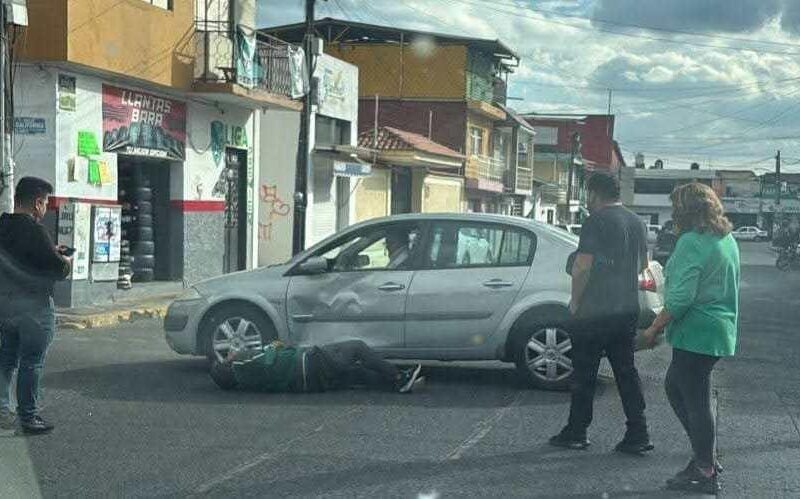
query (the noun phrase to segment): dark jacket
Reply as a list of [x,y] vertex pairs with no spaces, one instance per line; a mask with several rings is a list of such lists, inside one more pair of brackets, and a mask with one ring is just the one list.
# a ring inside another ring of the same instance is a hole
[[52,296],[55,281],[62,280],[69,276],[71,269],[71,264],[58,253],[54,244],[44,227],[27,214],[12,214],[4,213],[0,218],[0,291],[35,296]]

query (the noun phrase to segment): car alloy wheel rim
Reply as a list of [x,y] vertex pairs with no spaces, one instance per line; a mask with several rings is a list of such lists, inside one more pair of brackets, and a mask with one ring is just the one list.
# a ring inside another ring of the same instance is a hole
[[573,373],[573,366],[571,357],[572,347],[571,338],[567,332],[557,327],[549,327],[540,329],[533,333],[525,346],[524,354],[526,364],[529,370],[535,377],[548,382],[556,382],[567,378]]
[[231,350],[238,351],[249,349],[256,349],[262,347],[262,338],[261,333],[256,324],[241,317],[231,317],[220,323],[215,330],[212,344],[214,353],[217,359],[221,361],[225,359]]

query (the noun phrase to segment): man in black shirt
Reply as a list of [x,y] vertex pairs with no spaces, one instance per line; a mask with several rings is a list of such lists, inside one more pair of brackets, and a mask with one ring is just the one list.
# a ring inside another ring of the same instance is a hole
[[638,373],[634,363],[634,342],[639,310],[638,282],[640,272],[647,267],[646,231],[643,222],[620,203],[619,185],[615,177],[595,172],[587,182],[588,207],[592,213],[582,227],[579,245],[572,269],[572,298],[570,308],[574,321],[572,333],[574,378],[568,425],[550,441],[553,445],[576,449],[588,448],[587,431],[593,417],[593,401],[600,360],[605,352],[611,364],[627,419],[627,429],[624,439],[616,447],[617,452],[640,453],[654,449],[649,437],[644,413],[645,405]]
[[13,427],[15,417],[10,405],[10,387],[14,372],[18,370],[17,381],[17,404],[19,423],[23,432],[33,434],[50,432],[54,427],[42,419],[38,412],[39,387],[46,352],[55,332],[55,315],[52,294],[55,281],[65,279],[71,271],[71,258],[65,255],[69,249],[55,246],[45,229],[40,223],[47,210],[48,199],[54,188],[47,182],[32,176],[20,179],[15,192],[15,214],[4,213],[0,218],[0,426],[7,428]]

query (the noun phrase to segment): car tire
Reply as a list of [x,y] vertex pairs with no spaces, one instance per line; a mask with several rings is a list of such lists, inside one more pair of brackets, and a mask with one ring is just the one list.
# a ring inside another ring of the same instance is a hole
[[150,282],[154,281],[154,269],[135,269],[133,272],[132,282]]
[[574,373],[572,366],[572,338],[563,325],[550,324],[529,326],[525,334],[520,335],[514,349],[515,361],[517,371],[527,386],[548,390],[565,390],[569,389]]
[[154,269],[155,265],[155,256],[151,254],[137,254],[133,256],[132,262],[132,266],[135,271],[141,270]]
[[134,205],[133,211],[135,215],[152,215],[153,211],[152,203],[149,201],[140,201]]
[[153,236],[154,236],[152,227],[140,226],[132,229],[133,240],[137,242],[148,242],[153,241]]
[[240,335],[240,320],[246,321],[243,331],[245,338],[237,337],[239,348],[244,343],[249,348],[257,348],[277,338],[277,332],[271,322],[263,312],[255,306],[237,303],[223,306],[211,312],[202,332],[203,352],[211,362],[222,360],[229,350],[229,346],[226,347],[225,343],[230,344],[230,339],[226,342],[222,337],[220,329],[225,324],[236,333]]

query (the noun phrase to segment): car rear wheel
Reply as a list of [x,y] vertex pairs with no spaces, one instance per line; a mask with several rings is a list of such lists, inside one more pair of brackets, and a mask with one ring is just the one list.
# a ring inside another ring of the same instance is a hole
[[274,328],[261,311],[245,305],[231,305],[219,309],[208,322],[208,327],[205,333],[205,352],[210,361],[223,361],[231,350],[256,349],[261,348],[264,344],[277,338],[277,334]]
[[550,390],[566,390],[570,385],[573,374],[572,353],[572,340],[570,334],[561,326],[549,325],[551,326],[536,326],[532,328],[530,334],[524,336],[522,341],[517,346],[516,366],[519,373],[528,384],[534,387]]

